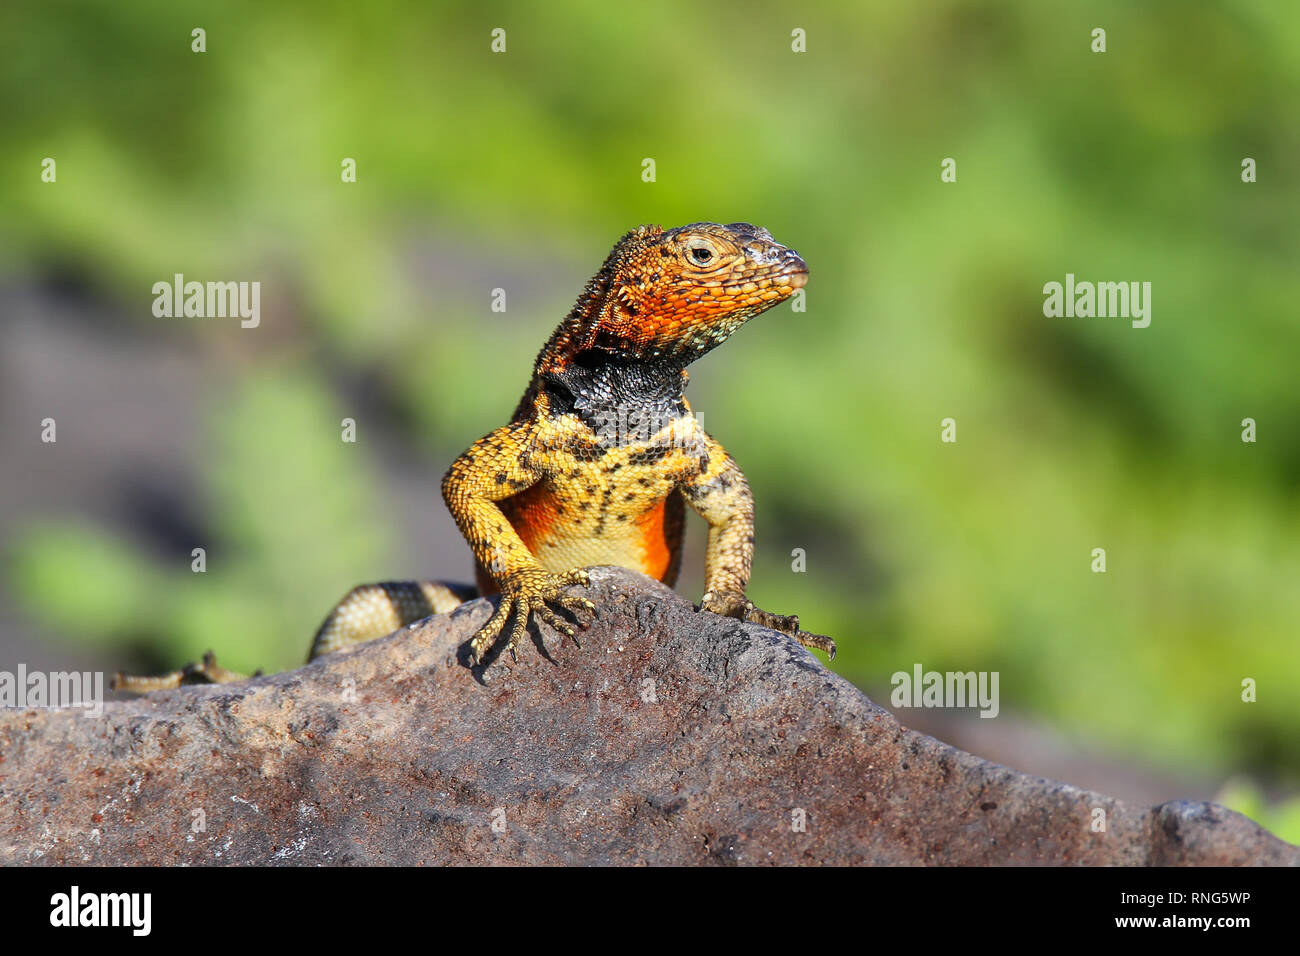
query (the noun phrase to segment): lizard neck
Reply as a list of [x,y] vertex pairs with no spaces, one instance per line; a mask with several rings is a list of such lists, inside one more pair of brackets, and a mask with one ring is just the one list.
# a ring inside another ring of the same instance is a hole
[[689,360],[684,357],[659,353],[648,356],[612,332],[627,323],[626,306],[618,300],[619,276],[611,258],[589,282],[568,315],[553,332],[537,357],[532,385],[521,406],[534,404],[536,413],[554,416],[573,413],[605,441],[612,439],[621,444],[640,437],[647,427],[652,435],[663,424],[687,413],[683,395],[687,377],[684,369]]
[[616,279],[615,270],[608,260],[600,271],[591,279],[566,317],[555,329],[539,353],[534,368],[535,378],[541,379],[549,375],[563,374],[591,347],[599,329],[612,322],[615,304],[610,294]]
[[596,349],[579,353],[561,368],[538,372],[537,387],[546,394],[549,415],[573,414],[604,438],[619,444],[648,439],[668,424],[688,413],[683,397],[687,376],[682,365],[674,362],[629,360],[610,356]]
[[664,261],[670,254],[657,246],[663,231],[658,227],[640,227],[624,236],[584,288],[573,308],[550,336],[538,356],[534,369],[535,378],[567,373],[572,366],[585,364],[592,372],[605,363],[610,374],[627,380],[629,388],[642,391],[652,379],[672,379],[686,366],[724,339],[735,327],[700,323],[699,329],[682,320],[701,299],[698,295],[678,306],[671,301],[665,312],[665,298],[676,294]]

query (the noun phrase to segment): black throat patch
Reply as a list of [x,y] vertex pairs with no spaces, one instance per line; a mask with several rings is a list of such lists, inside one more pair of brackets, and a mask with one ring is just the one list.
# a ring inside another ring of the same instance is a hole
[[555,415],[574,413],[596,433],[602,446],[619,447],[646,441],[686,413],[682,366],[659,359],[652,363],[624,359],[599,350],[581,352],[562,372],[541,373],[542,384],[549,396],[551,413]]

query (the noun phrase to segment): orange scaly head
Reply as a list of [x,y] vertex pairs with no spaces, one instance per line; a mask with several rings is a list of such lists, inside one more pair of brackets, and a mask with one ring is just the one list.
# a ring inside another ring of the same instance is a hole
[[776,242],[767,230],[745,223],[697,223],[667,230],[657,226],[642,226],[628,233],[618,243],[538,357],[537,373],[561,372],[573,362],[653,363],[681,369],[723,341],[747,320],[781,302],[806,283],[809,270],[797,253]]

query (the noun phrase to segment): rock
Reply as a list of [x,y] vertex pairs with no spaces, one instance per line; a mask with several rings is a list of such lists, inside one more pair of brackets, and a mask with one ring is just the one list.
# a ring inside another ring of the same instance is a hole
[[[1298,864],[1300,853],[1240,815],[1208,803],[1143,807],[1009,770],[908,730],[788,638],[756,626],[703,614],[656,582],[620,568],[593,572],[598,618],[575,646],[547,633],[548,660],[533,646],[478,673],[464,667],[464,643],[492,610],[486,599],[290,672],[223,686],[199,686],[106,705],[100,719],[69,711],[7,711],[0,718],[0,863],[445,864],[449,863],[750,864]],[[1095,807],[1106,811],[1106,832],[1091,829]]]

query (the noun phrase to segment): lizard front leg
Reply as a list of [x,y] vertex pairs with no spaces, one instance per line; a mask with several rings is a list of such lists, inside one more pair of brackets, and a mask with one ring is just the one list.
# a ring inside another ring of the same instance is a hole
[[682,496],[710,526],[706,553],[705,588],[700,609],[761,625],[791,636],[805,646],[820,649],[834,659],[837,647],[831,638],[800,630],[798,615],[776,615],[758,608],[745,595],[751,572],[754,546],[754,509],[753,496],[747,481],[735,462],[720,444],[701,430],[700,437],[703,442],[702,469],[681,484]]
[[550,604],[573,611],[595,609],[591,601],[564,593],[568,585],[591,585],[587,572],[579,568],[557,573],[543,569],[496,503],[528,489],[545,476],[531,459],[535,425],[528,420],[501,427],[473,444],[452,465],[442,481],[442,494],[452,515],[475,556],[497,584],[501,594],[499,608],[470,641],[471,664],[481,664],[513,613],[514,623],[506,648],[516,657],[516,646],[525,638],[529,620],[533,615],[576,641],[575,629],[552,610]]

